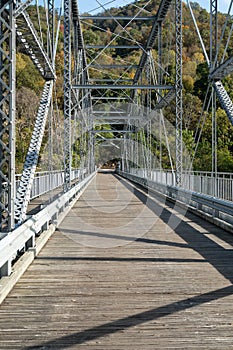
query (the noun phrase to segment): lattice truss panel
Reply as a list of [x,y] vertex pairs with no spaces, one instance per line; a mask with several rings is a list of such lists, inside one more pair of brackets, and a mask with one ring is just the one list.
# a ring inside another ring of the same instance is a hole
[[1,137],[0,142],[0,182],[1,204],[1,210],[0,214],[1,226],[10,229],[14,226],[14,218],[12,214],[14,211],[14,191],[15,193],[14,182],[15,140],[14,135],[15,113],[15,31],[15,22],[13,17],[14,5],[11,1],[6,1],[1,3],[0,14],[0,60],[1,64],[0,77],[0,111],[1,115],[0,122],[0,133]]
[[[1,230],[6,231],[10,231],[18,224],[25,220],[33,181],[36,170],[45,129],[50,108],[52,102],[53,86],[56,77],[55,68],[55,57],[56,49],[54,24],[55,15],[54,2],[48,1],[43,8],[36,3],[29,1],[22,2],[14,1],[2,1],[0,9],[1,34],[1,68],[0,72],[1,90],[0,103],[1,119],[1,165],[0,172],[1,176],[0,180],[1,194]],[[44,81],[44,85],[35,122],[31,140],[28,146],[28,150],[20,182],[15,182],[15,111],[17,110],[16,99],[16,50],[19,52],[29,56]],[[47,23],[46,30],[41,30],[41,20]],[[37,21],[34,17],[31,19],[29,13],[33,13],[33,9],[37,14]],[[56,23],[58,23],[58,15],[56,15]]]

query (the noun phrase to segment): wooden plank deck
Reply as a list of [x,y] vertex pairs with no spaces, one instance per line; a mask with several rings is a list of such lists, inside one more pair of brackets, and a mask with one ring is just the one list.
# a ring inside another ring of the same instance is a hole
[[223,350],[233,349],[233,237],[222,230],[190,214],[180,222],[182,215],[169,203],[161,204],[157,198],[148,198],[142,190],[111,174],[99,173],[39,255],[0,307],[0,349],[20,349],[27,350],[38,349],[135,350],[175,349],[184,350],[194,349]]

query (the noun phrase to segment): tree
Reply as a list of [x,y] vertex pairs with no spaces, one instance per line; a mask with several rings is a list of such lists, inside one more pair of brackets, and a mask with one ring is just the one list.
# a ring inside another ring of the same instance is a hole
[[209,73],[209,69],[207,63],[200,63],[197,67],[196,74],[197,72],[197,79],[194,84],[194,94],[198,96],[203,102],[205,97],[209,82],[208,77]]
[[16,99],[17,104],[16,115],[16,170],[18,173],[22,171],[22,166],[24,162],[28,149],[33,129],[38,108],[39,102],[39,98],[36,93],[32,90],[26,87],[22,87],[17,90]]
[[183,86],[187,93],[188,92],[192,92],[194,87],[194,80],[191,76],[187,75],[184,75],[183,78]]
[[17,89],[20,89],[21,87],[25,87],[36,92],[37,93],[41,92],[44,84],[43,80],[40,74],[34,65],[29,57],[22,53],[17,53],[16,68],[16,85]]

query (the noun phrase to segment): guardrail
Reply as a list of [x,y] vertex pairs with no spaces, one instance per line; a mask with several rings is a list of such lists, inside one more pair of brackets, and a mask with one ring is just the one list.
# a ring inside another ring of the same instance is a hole
[[54,231],[59,221],[59,217],[70,204],[73,199],[77,198],[95,175],[96,171],[82,181],[72,187],[68,192],[64,193],[53,202],[36,214],[31,216],[27,221],[13,231],[8,233],[0,233],[0,277],[10,275],[12,270],[12,261],[18,256],[21,251],[25,251],[36,246],[36,238],[42,231],[47,229],[51,223],[54,223]]
[[[182,180],[183,188],[191,191],[200,193],[219,198],[224,200],[233,201],[233,173],[218,173],[217,172],[215,176],[212,172],[194,171],[186,172],[182,173]],[[175,173],[170,170],[165,169],[161,170],[153,169],[149,171],[145,169],[130,168],[129,173],[140,177],[147,178],[158,183],[166,185],[175,186],[176,181],[175,177]]]
[[161,184],[151,180],[128,173],[120,171],[117,171],[118,174],[153,191],[153,190],[169,198],[174,201],[178,201],[179,203],[184,205],[191,209],[195,210],[196,213],[201,215],[213,222],[219,226],[233,233],[233,202],[230,202],[210,196],[192,191],[173,186]]
[[[58,171],[44,172],[39,172],[35,173],[35,176],[33,180],[32,191],[31,189],[30,200],[31,200],[48,192],[57,188],[64,185],[64,171],[60,170],[56,170]],[[72,169],[71,172],[71,181],[77,179],[83,175],[86,174],[86,169]],[[16,190],[19,185],[21,176],[21,174],[17,174],[15,178],[16,178]]]

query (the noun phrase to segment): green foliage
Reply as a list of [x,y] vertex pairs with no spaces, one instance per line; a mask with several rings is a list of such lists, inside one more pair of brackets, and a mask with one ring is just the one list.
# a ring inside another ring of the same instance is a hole
[[199,97],[202,101],[204,101],[206,92],[208,87],[209,82],[208,77],[209,73],[209,69],[207,63],[200,63],[197,67],[196,74],[197,72],[196,82],[195,80],[194,87],[194,94]]
[[35,119],[39,103],[39,98],[36,93],[36,92],[30,89],[25,87],[21,87],[21,88],[17,90],[16,99],[17,104],[16,115],[16,170],[18,173],[22,171],[23,164],[28,150],[28,147],[31,137],[35,121]]
[[41,76],[29,57],[22,53],[17,53],[16,68],[16,85],[17,89],[19,89],[23,87],[27,88],[38,93],[42,91],[43,85],[43,80]]
[[223,148],[218,149],[217,155],[218,163],[218,171],[225,172],[233,172],[233,161],[232,152],[226,147],[228,146],[224,146]]
[[183,78],[183,86],[186,92],[192,93],[191,92],[193,91],[194,85],[194,79],[189,75],[184,75]]
[[194,153],[193,149],[194,135],[194,130],[184,129],[182,134],[184,146],[183,148],[186,148],[183,151],[188,154],[191,158],[192,157]]

